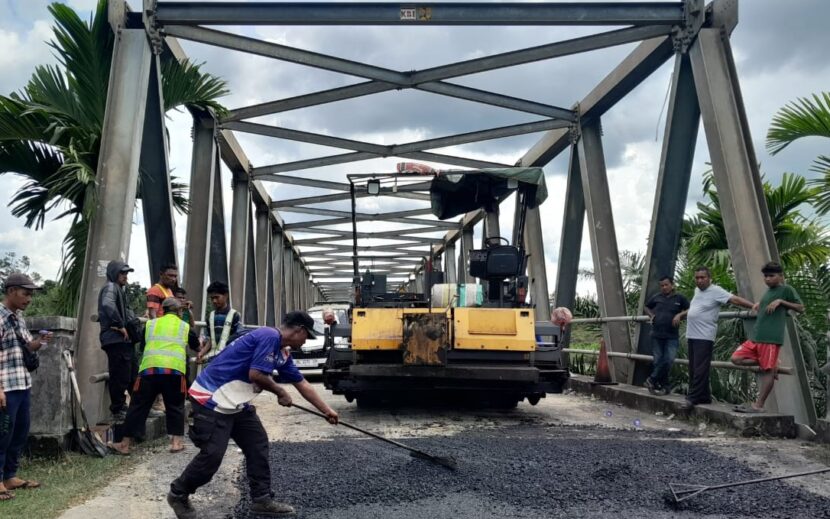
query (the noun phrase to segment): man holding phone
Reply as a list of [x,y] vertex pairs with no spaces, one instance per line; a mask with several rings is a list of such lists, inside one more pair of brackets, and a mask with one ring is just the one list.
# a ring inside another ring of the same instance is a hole
[[36,338],[31,337],[21,313],[31,304],[33,292],[40,289],[29,277],[21,273],[11,273],[5,281],[3,289],[4,295],[3,303],[0,307],[0,502],[14,498],[13,490],[38,488],[41,484],[32,480],[25,480],[17,477],[20,455],[26,443],[29,431],[30,421],[31,380],[30,369],[35,369],[26,360],[29,355],[37,351],[51,339],[52,333],[44,331]]

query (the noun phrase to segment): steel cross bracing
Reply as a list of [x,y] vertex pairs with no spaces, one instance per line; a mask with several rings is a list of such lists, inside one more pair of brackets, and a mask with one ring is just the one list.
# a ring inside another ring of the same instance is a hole
[[[703,120],[732,256],[746,258],[734,264],[740,294],[755,301],[761,296],[756,264],[778,256],[771,232],[728,38],[737,23],[737,0],[649,2],[316,3],[312,2],[175,2],[143,0],[141,14],[131,14],[123,0],[110,0],[109,16],[116,39],[98,172],[98,196],[108,218],[92,220],[76,346],[82,391],[88,413],[96,420],[103,400],[101,388],[86,383],[88,375],[104,370],[95,344],[98,331],[88,317],[97,311],[95,297],[103,283],[97,267],[114,258],[127,258],[138,169],[151,169],[160,201],[168,196],[169,165],[148,151],[164,147],[158,59],[186,59],[178,38],[358,78],[356,83],[233,109],[222,118],[209,111],[190,109],[194,117],[191,199],[183,277],[198,314],[205,312],[204,287],[209,280],[229,281],[233,303],[248,323],[273,324],[287,311],[308,307],[318,300],[348,299],[352,288],[351,213],[345,209],[351,184],[286,173],[384,157],[397,157],[452,166],[477,168],[506,166],[479,157],[437,152],[443,148],[540,132],[540,139],[511,165],[543,167],[568,148],[571,153],[555,292],[558,306],[573,303],[584,219],[587,214],[597,282],[606,318],[625,310],[602,146],[601,117],[670,58],[676,60],[649,244],[643,299],[656,292],[658,275],[673,271],[699,121]],[[400,71],[214,29],[209,25],[381,25],[417,27],[469,25],[585,25],[614,27],[591,35],[413,71]],[[355,194],[361,204],[376,196],[373,210],[357,210],[359,266],[384,273],[413,290],[424,287],[424,259],[444,264],[448,281],[473,282],[465,267],[477,228],[485,227],[484,212],[476,211],[445,223],[427,216],[429,177],[415,177],[409,181],[382,185],[375,196],[360,184]],[[397,144],[379,144],[318,132],[256,123],[251,119],[405,88],[510,111],[527,118],[521,123]],[[575,95],[560,106],[457,84],[452,79],[630,43],[639,43],[596,87],[581,98]],[[254,167],[237,141],[235,131],[340,149],[336,154]],[[537,208],[527,212],[524,239],[529,258],[530,297],[539,320],[547,319],[550,304],[540,212]],[[790,342],[781,351],[796,375],[776,386],[776,404],[803,424],[815,419],[801,351]],[[155,207],[153,237],[147,231],[150,264],[177,261],[171,212]],[[220,161],[232,172],[230,241],[226,242]],[[603,329],[611,351],[629,352],[628,333],[607,323]],[[629,361],[614,362],[615,377],[639,383],[643,375]],[[637,353],[651,354],[647,325],[638,326]],[[280,184],[287,195],[273,200],[264,182]],[[487,218],[485,235],[498,234],[498,217]],[[407,204],[407,210],[383,210],[388,200]],[[290,195],[296,188],[315,194]]]
[[[349,212],[319,207],[324,204],[347,200],[346,185],[287,176],[282,173],[391,156],[473,168],[510,166],[472,158],[433,153],[427,150],[556,129],[569,129],[576,121],[576,113],[572,110],[448,83],[444,80],[496,69],[628,43],[672,33],[674,22],[683,20],[683,5],[679,3],[660,5],[638,4],[607,6],[605,11],[593,10],[595,25],[620,24],[622,15],[635,26],[598,34],[417,71],[402,72],[197,26],[198,20],[206,22],[227,6],[215,4],[201,6],[215,14],[208,14],[198,6],[160,2],[155,11],[155,21],[167,35],[368,79],[365,83],[232,110],[219,124],[224,129],[349,150],[342,154],[257,167],[250,171],[252,178],[343,192],[272,202],[271,207],[282,213],[303,213],[327,218],[288,223],[282,228],[292,233],[313,233],[319,238],[306,238],[297,243],[305,258],[339,255],[347,251],[343,231],[327,234],[331,228],[350,222]],[[542,120],[395,145],[380,145],[327,135],[243,121],[250,118],[397,89],[411,88],[546,117]],[[435,231],[462,229],[476,224],[478,217],[467,218],[460,223],[428,221],[411,217],[417,214],[430,214],[427,208],[419,213],[357,214],[356,220],[419,225]],[[548,5],[542,14],[538,4],[527,9],[525,21],[537,24],[562,23],[567,16],[586,17],[581,6]],[[368,248],[360,248],[360,252],[387,252],[426,253],[435,239],[420,238],[417,244],[426,245],[426,250],[418,251],[412,239],[398,244],[378,243]],[[383,188],[382,196],[428,200],[426,191]],[[274,12],[294,11],[296,4],[258,4]],[[477,18],[471,17],[474,4],[460,8],[468,23]],[[344,6],[309,4],[317,13]],[[413,233],[397,230],[386,237],[406,238]],[[388,10],[390,5],[373,4],[363,8]],[[517,5],[490,5],[486,8],[513,8]],[[359,233],[361,239],[383,238]],[[434,248],[441,252],[444,243],[438,242]],[[356,193],[359,198],[370,196],[364,191]],[[477,17],[485,14],[479,9]]]

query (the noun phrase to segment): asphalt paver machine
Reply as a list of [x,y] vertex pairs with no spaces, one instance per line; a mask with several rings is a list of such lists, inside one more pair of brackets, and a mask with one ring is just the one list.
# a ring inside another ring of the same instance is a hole
[[527,255],[522,241],[526,211],[542,202],[547,195],[541,168],[494,169],[432,172],[429,186],[432,214],[444,221],[478,209],[497,214],[498,204],[514,192],[518,198],[512,241],[496,235],[483,240],[483,248],[469,251],[468,272],[481,283],[467,284],[443,284],[443,273],[432,269],[433,257],[424,258],[423,291],[411,292],[389,289],[386,276],[367,270],[361,273],[354,194],[370,183],[402,182],[402,174],[349,175],[352,195],[354,299],[349,326],[339,330],[350,339],[340,347],[331,349],[322,377],[327,388],[361,405],[412,399],[445,402],[461,400],[493,407],[510,408],[526,398],[534,406],[545,394],[561,392],[569,376],[559,345],[560,328],[547,321],[536,322],[533,304],[527,302]]

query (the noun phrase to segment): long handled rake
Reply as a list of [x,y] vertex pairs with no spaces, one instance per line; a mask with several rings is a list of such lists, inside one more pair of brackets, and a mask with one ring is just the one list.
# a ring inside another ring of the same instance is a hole
[[[411,456],[417,458],[427,460],[445,467],[452,470],[456,470],[457,464],[455,459],[451,457],[445,457],[435,456],[382,436],[358,427],[340,420],[338,424],[369,436],[376,439],[386,442],[395,446],[409,451]],[[323,414],[292,402],[291,406],[306,412],[320,417],[326,419],[327,417]]]
[[830,472],[830,468],[826,468],[811,471],[780,476],[776,476],[731,483],[710,486],[689,484],[669,483],[669,487],[676,503],[679,503],[707,491],[751,484],[805,476],[823,473]]

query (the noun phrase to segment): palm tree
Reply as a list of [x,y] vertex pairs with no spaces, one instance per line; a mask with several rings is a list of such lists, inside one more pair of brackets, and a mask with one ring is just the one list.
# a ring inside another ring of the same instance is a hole
[[[47,215],[54,215],[54,219],[71,218],[71,225],[63,244],[63,258],[59,281],[62,293],[60,308],[64,315],[74,315],[78,299],[89,224],[95,210],[95,183],[114,41],[107,17],[107,0],[99,0],[96,10],[87,24],[70,7],[54,2],[48,8],[54,19],[54,39],[50,43],[61,66],[38,66],[27,84],[20,92],[0,97],[0,173],[14,173],[28,180],[11,198],[12,214],[23,219],[26,227],[40,229],[45,225]],[[227,111],[215,100],[228,93],[225,81],[200,70],[200,65],[168,59],[162,62],[162,88],[165,111],[183,106],[194,106],[222,113]],[[174,204],[179,212],[187,210],[186,186],[172,181]],[[137,196],[141,197],[140,179]]]
[[[815,219],[802,214],[801,209],[814,201],[820,188],[810,185],[803,176],[785,172],[780,185],[774,186],[764,181],[764,193],[771,220],[773,231],[783,266],[789,272],[795,272],[807,266],[824,265],[830,257],[830,239],[824,227]],[[682,234],[691,263],[705,265],[720,271],[728,271],[731,264],[719,199],[710,169],[704,176],[704,195],[709,201],[697,203],[698,213],[692,217],[685,220]]]
[[[830,138],[830,92],[825,92],[821,94],[815,94],[811,98],[801,98],[784,106],[774,117],[767,135],[766,145],[769,152],[774,155],[780,152],[796,140],[805,137],[814,136]],[[816,192],[814,205],[819,214],[827,214],[830,210],[830,155],[821,155],[815,159],[812,169],[820,177],[810,182],[820,189]]]

